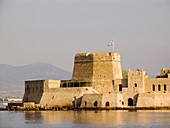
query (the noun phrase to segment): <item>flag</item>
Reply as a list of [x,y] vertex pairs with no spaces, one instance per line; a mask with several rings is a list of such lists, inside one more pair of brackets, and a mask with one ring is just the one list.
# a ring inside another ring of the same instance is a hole
[[107,45],[109,46],[113,46],[114,45],[114,41],[113,40]]
[[112,47],[114,53],[114,41],[113,40],[108,44],[108,48],[109,46],[113,46]]

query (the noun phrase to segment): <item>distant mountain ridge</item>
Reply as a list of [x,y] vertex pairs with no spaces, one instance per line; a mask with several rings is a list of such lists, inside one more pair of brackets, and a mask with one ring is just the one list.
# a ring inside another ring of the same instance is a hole
[[[26,80],[39,79],[37,80],[48,79],[71,79],[71,72],[69,72],[67,71],[54,66],[54,65],[46,63],[42,63],[38,62],[39,63],[34,63],[26,65],[20,66],[14,66],[6,64],[0,64],[0,97],[5,96],[8,94],[8,96],[14,95],[16,96],[22,96],[24,91],[24,81]],[[21,95],[20,94],[21,92]]]

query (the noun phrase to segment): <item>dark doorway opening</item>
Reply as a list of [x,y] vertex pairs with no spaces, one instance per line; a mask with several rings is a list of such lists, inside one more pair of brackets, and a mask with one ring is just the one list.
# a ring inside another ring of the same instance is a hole
[[108,107],[110,106],[110,103],[108,102],[106,102],[105,106]]
[[128,100],[128,106],[133,106],[133,100],[134,99],[130,98]]
[[98,104],[98,102],[96,100],[94,103],[94,106],[97,106]]
[[85,101],[85,107],[87,107],[87,101]]
[[121,93],[122,89],[122,84],[119,84],[119,90]]

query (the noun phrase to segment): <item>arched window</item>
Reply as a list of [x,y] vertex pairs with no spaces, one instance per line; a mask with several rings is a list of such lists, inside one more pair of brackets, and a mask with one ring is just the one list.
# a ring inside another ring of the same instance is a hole
[[97,106],[98,104],[98,102],[96,100],[94,103],[94,106]]
[[153,83],[152,88],[152,90],[155,91],[155,85]]
[[161,91],[161,87],[162,86],[158,85],[158,91]]
[[135,83],[135,87],[137,87],[137,83]]
[[105,105],[106,107],[110,106],[110,103],[107,101]]

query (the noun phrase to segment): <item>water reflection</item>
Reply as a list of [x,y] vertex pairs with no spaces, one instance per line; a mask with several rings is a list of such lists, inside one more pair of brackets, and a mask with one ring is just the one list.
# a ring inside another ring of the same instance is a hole
[[38,123],[42,123],[43,122],[43,118],[42,113],[41,111],[36,112],[38,111],[25,111],[24,113],[25,119],[25,123],[32,123],[30,124]]
[[85,111],[81,111],[76,113],[75,112],[74,120],[73,118],[73,123],[83,123],[105,125],[105,124],[110,125],[115,125],[113,126],[122,125],[122,126],[129,124],[127,125],[132,124],[132,125],[137,123],[139,124],[143,122],[147,122],[148,121],[145,117],[139,116],[139,113],[135,112],[121,111],[99,111],[95,112],[91,111],[83,112]]
[[58,124],[70,122],[71,119],[72,121],[72,113],[74,112],[70,111],[40,111],[36,112],[38,111],[34,111],[32,112],[29,111],[25,112],[25,119],[26,123],[36,123],[51,124]]
[[26,112],[18,111],[19,112],[11,111],[5,111],[0,112],[0,128],[33,128],[31,127],[40,128],[47,128],[45,127],[52,128],[60,127],[65,128],[97,128],[95,127],[104,128],[102,127],[107,128],[113,127],[120,128],[126,128],[137,127],[141,128],[146,127],[152,127],[156,128],[165,127],[170,127],[170,111],[140,111],[136,112],[120,111],[115,111],[111,110],[113,111],[24,111]]
[[141,112],[143,111],[138,112],[118,111],[42,111],[40,112],[25,112],[25,122],[33,124],[33,123],[50,124],[80,124],[78,125],[85,124],[99,126],[143,126],[141,127],[158,124],[164,122],[166,122],[167,125],[170,126],[170,112],[156,112],[152,111]]

